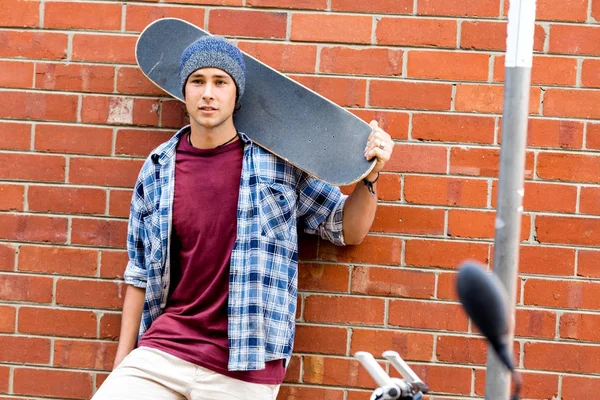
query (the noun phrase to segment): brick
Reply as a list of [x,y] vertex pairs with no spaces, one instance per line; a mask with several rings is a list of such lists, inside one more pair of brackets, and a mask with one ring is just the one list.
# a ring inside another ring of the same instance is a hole
[[314,45],[290,44],[286,43],[271,43],[243,41],[238,43],[238,48],[248,54],[256,58],[262,62],[281,72],[300,72],[315,73],[317,54],[317,47]]
[[456,20],[436,19],[429,19],[401,17],[396,18],[392,17],[383,17],[377,22],[376,31],[376,44],[381,45],[408,46],[429,47],[439,47],[456,48],[457,26]]
[[139,68],[135,67],[121,67],[118,69],[117,80],[117,92],[123,94],[145,95],[162,96],[166,95],[165,92],[153,83],[143,74]]
[[401,260],[402,242],[399,238],[385,237],[367,236],[361,245],[355,246],[336,246],[327,241],[320,242],[319,253],[319,258],[324,260],[348,263],[363,263],[385,265],[399,265]]
[[548,343],[536,343],[526,342],[524,348],[524,367],[527,369],[537,369],[545,371],[551,371],[581,373],[594,373],[597,369],[597,361],[600,356],[600,347],[596,346],[583,346],[576,344]]
[[318,93],[342,107],[364,107],[366,95],[366,80],[355,78],[340,78],[312,76],[293,76],[292,78],[301,84]]
[[578,259],[578,269],[577,273],[579,276],[596,277],[600,277],[600,251],[588,250],[579,250]]
[[434,392],[468,395],[471,390],[472,368],[464,368],[452,366],[424,364],[410,366],[413,370],[422,380],[428,384],[430,391]]
[[190,122],[186,114],[185,104],[179,101],[169,100],[161,100],[161,127],[176,128],[178,129]]
[[2,362],[17,363],[40,364],[48,364],[50,361],[50,348],[51,344],[50,339],[34,338],[11,336],[0,336],[0,359]]
[[45,369],[15,368],[14,375],[13,391],[15,394],[56,397],[64,399],[83,399],[90,398],[92,394],[92,377],[90,373],[86,372],[65,371],[59,370]]
[[438,283],[437,298],[444,300],[448,300],[459,301],[458,296],[456,292],[456,285],[457,273],[439,273]]
[[208,31],[214,34],[233,36],[258,37],[265,38],[275,38],[282,39],[286,37],[287,27],[287,13],[281,12],[250,11],[246,10],[217,9],[213,9],[209,11]]
[[[408,51],[407,77],[422,79],[434,79],[459,81],[463,80],[470,81],[487,81],[488,77],[489,63],[490,56],[486,54],[458,52],[424,51]],[[469,65],[469,68],[465,68],[464,65]]]
[[3,133],[0,136],[0,148],[8,150],[8,149],[19,150],[29,150],[31,146],[31,139],[32,125],[28,123],[0,121],[0,131]]
[[458,17],[498,17],[500,10],[500,0],[495,0],[479,3],[474,3],[472,4],[460,2],[448,2],[441,0],[422,0],[418,2],[417,11],[417,15],[453,16]]
[[573,244],[595,246],[600,245],[600,219],[589,219],[573,217],[545,216],[536,216],[536,228],[537,238],[540,242],[545,243]]
[[406,206],[400,206],[382,205],[377,208],[375,219],[371,228],[373,232],[399,233],[415,235],[441,235],[444,231],[444,210],[438,209],[421,208]]
[[553,21],[562,21],[585,22],[587,18],[588,0],[571,0],[567,2],[558,0],[539,0],[536,5],[536,20],[540,21],[544,20]]
[[39,26],[39,13],[40,1],[30,0],[5,0],[0,3],[0,26],[5,27],[35,27]]
[[298,271],[299,279],[299,290],[321,291],[330,292],[347,292],[349,287],[349,267],[344,265],[319,264],[313,263],[300,263]]
[[93,34],[75,33],[73,37],[72,49],[72,59],[78,61],[101,62],[111,63],[136,64],[135,55],[135,44],[138,36],[113,35],[103,34]]
[[301,364],[301,356],[292,356],[288,365],[287,364],[286,373],[284,377],[284,382],[289,383],[296,383],[300,382],[300,376],[302,367]]
[[129,259],[128,255],[126,251],[118,251],[102,250],[101,254],[100,269],[100,276],[104,278],[118,278],[122,279],[124,274],[125,267]]
[[410,239],[406,242],[405,259],[406,265],[429,268],[457,268],[464,259],[475,259],[485,263],[488,262],[489,245],[485,244],[453,241],[425,240]]
[[357,2],[353,0],[331,0],[331,11],[345,11],[352,12],[371,13],[394,14],[409,14],[413,13],[413,2],[410,0],[397,0],[393,1],[385,0],[372,0],[368,2]]
[[16,320],[16,308],[9,306],[0,306],[0,332],[5,333],[11,333],[15,332]]
[[278,397],[284,399],[304,399],[327,400],[344,400],[344,390],[338,389],[330,389],[317,387],[301,386],[296,386],[284,385],[286,386],[281,386]]
[[34,63],[30,62],[16,61],[0,60],[0,69],[3,73],[0,77],[0,87],[23,88],[31,88],[33,85],[33,79]]
[[[501,114],[503,110],[503,105],[504,87],[495,85],[480,85],[458,84],[456,89],[455,106],[456,111],[471,112],[492,113]],[[541,91],[539,87],[531,87],[530,92],[529,114],[538,114],[539,105],[540,103]]]
[[417,140],[432,141],[471,143],[479,143],[492,144],[494,140],[495,124],[495,118],[491,117],[470,116],[453,114],[452,115],[444,114],[415,113],[413,116],[412,138]]
[[438,361],[455,363],[468,364],[485,365],[487,356],[487,342],[485,339],[476,337],[468,337],[446,336],[441,335],[437,337],[436,356]]
[[21,180],[31,180],[53,182],[65,181],[65,158],[61,156],[22,154],[0,153],[0,176],[2,179]]
[[111,189],[109,193],[109,216],[125,217],[129,217],[130,206],[132,198],[132,190],[123,190]]
[[205,9],[198,7],[187,7],[158,5],[127,4],[125,27],[126,31],[141,32],[150,23],[162,18],[176,18],[184,20],[200,27],[204,27]]
[[356,266],[352,271],[352,280],[351,289],[352,293],[366,294],[370,295],[392,297],[405,297],[427,299],[432,298],[434,294],[435,284],[435,276],[431,273],[419,271],[401,270],[393,268],[385,268]]
[[597,1],[595,0],[591,2],[592,4],[591,11],[591,15],[596,21],[600,21],[600,3]]
[[595,149],[600,149],[600,124],[596,124],[588,123],[587,125],[587,129],[586,148]]
[[104,214],[106,207],[106,191],[102,189],[88,188],[78,188],[59,186],[30,186],[28,193],[28,202],[30,211],[61,213],[84,214]]
[[[377,107],[423,110],[450,110],[452,97],[452,88],[451,84],[430,83],[378,80],[373,80],[370,82],[369,101],[370,106]],[[410,96],[399,96],[398,93],[410,93]]]
[[[481,50],[492,50],[506,52],[507,22],[477,21],[465,21],[461,23],[460,48],[464,49]],[[536,24],[534,32],[534,42],[533,49],[537,52],[543,52],[546,33],[541,25]]]
[[150,152],[161,144],[167,141],[173,136],[172,132],[159,131],[153,130],[129,129],[119,129],[117,133],[115,149],[115,155],[148,156]]
[[600,215],[600,188],[596,187],[581,187],[580,204],[580,212],[585,214]]
[[[243,6],[243,0],[184,0],[186,1],[178,0],[165,0],[164,3],[180,3],[184,2],[187,4],[210,5],[234,6]],[[148,1],[157,1],[155,0],[145,0]]]
[[[350,296],[333,296],[311,295],[306,297],[304,305],[304,319],[308,322],[358,324],[383,324],[384,320],[384,301],[381,299]],[[364,311],[357,313],[359,309]]]
[[345,387],[360,387],[367,388],[373,386],[372,379],[366,370],[360,366],[359,361],[355,359],[349,359],[318,356],[305,356],[303,367],[303,382],[311,384],[332,385],[339,385]]
[[[600,389],[600,379],[592,377],[563,376],[562,385],[562,400],[575,400],[584,398],[591,393],[597,393]],[[597,4],[595,1],[593,4]]]
[[345,355],[348,335],[348,328],[342,327],[327,327],[304,325],[297,325],[294,346],[295,352],[308,353],[317,353]]
[[527,337],[553,339],[555,337],[556,329],[556,321],[557,317],[556,313],[550,311],[531,309],[516,309],[515,330],[515,335],[518,337]]
[[19,57],[33,59],[47,59],[60,60],[65,58],[67,54],[68,38],[67,34],[63,33],[26,31],[22,32],[18,31],[14,31],[0,30],[0,41],[3,45],[0,48],[0,57],[10,57],[14,58]]
[[39,93],[15,91],[4,91],[0,90],[0,95],[3,99],[3,107],[0,108],[0,118],[9,118],[64,121],[75,122],[77,119],[77,111],[78,97],[75,95],[51,93]]
[[[525,194],[523,200],[523,206],[526,211],[543,211],[566,212],[575,213],[577,195],[577,186],[565,185],[551,183],[529,182],[525,182],[524,186]],[[492,196],[492,207],[496,208],[497,200],[497,189],[498,181],[494,181]]]
[[[574,58],[548,56],[536,56],[533,57],[531,79],[531,83],[535,85],[552,85],[575,86],[577,78],[577,60]],[[505,78],[505,56],[496,56],[494,62],[494,82],[504,82]]]
[[111,370],[114,362],[117,343],[98,342],[67,340],[55,340],[54,347],[54,352],[53,365],[60,367],[75,368],[88,368],[109,371]]
[[119,30],[121,26],[121,10],[122,8],[120,4],[97,3],[81,2],[49,2],[44,9],[44,28],[68,29],[107,30]]
[[110,155],[112,151],[112,129],[108,128],[46,124],[38,124],[35,128],[35,133],[34,148],[39,151],[44,151],[60,153],[82,154],[91,155]]
[[405,176],[404,185],[404,197],[406,202],[414,204],[440,205],[453,206],[478,207],[486,207],[487,203],[487,189],[488,185],[486,180],[465,179],[440,177],[420,176]]
[[[541,147],[558,148],[581,149],[583,142],[583,123],[578,121],[558,120],[554,120],[535,118],[530,118],[528,122],[527,143],[527,147]],[[499,134],[500,138],[502,133],[500,126]]]
[[24,201],[24,186],[11,184],[0,184],[0,210],[9,211],[23,211]]
[[72,220],[72,224],[71,243],[76,244],[115,247],[124,247],[126,243],[127,233],[127,221],[123,220],[113,220],[91,219],[78,218]]
[[62,278],[57,280],[56,287],[56,303],[60,305],[97,308],[118,309],[122,307],[124,292],[124,285],[116,282],[106,281],[77,280],[73,279]]
[[65,243],[67,238],[67,218],[17,214],[7,214],[2,217],[3,223],[0,227],[0,238],[10,240],[55,243]]
[[319,68],[320,72],[346,74],[359,74],[385,76],[397,76],[402,75],[402,65],[403,53],[401,50],[381,48],[363,48],[359,49],[344,47],[324,47],[321,51]]
[[37,63],[36,68],[36,88],[56,90],[113,93],[114,85],[115,70],[113,66],[108,66],[73,64],[43,63]]
[[96,159],[90,158],[74,158],[70,159],[70,167],[69,182],[76,184],[85,184],[106,186],[133,187],[143,162],[139,160],[100,158]]
[[571,90],[550,88],[546,90],[544,99],[543,112],[544,116],[559,116],[579,118],[596,119],[600,119],[600,110],[594,106],[600,102],[600,90]]
[[99,339],[104,339],[117,340],[119,336],[121,323],[121,314],[113,313],[104,313],[100,318],[100,324]]
[[377,188],[377,194],[379,199],[385,201],[395,201],[400,200],[401,185],[400,176],[397,174],[381,174],[379,180],[379,184]]
[[408,328],[466,332],[468,328],[468,318],[459,304],[440,303],[427,301],[400,300],[394,299],[390,301],[388,322],[390,325]]
[[82,122],[117,125],[152,125],[156,126],[158,123],[158,101],[151,99],[144,99],[118,96],[84,96],[82,104],[81,118]]
[[15,264],[15,256],[16,252],[14,247],[9,244],[0,244],[0,271],[12,271],[16,268],[14,266]]
[[133,114],[133,124],[139,126],[158,126],[159,118],[159,101],[155,99],[134,99]]
[[568,281],[543,280],[534,278],[526,279],[524,291],[524,301],[526,305],[531,305],[558,308],[581,309],[587,309],[596,310],[600,309],[600,300],[596,294],[600,287],[600,283],[596,282]]
[[550,33],[549,52],[553,53],[568,54],[579,54],[596,55],[600,54],[600,27],[589,25],[574,25],[552,24],[550,27]]
[[49,274],[73,275],[84,276],[95,276],[98,269],[97,265],[98,255],[98,250],[69,248],[65,247],[53,247],[24,245],[19,248],[19,262],[18,267],[19,271],[38,272]]
[[[448,235],[452,237],[486,239],[494,238],[495,228],[495,222],[496,212],[464,210],[450,210],[448,216]],[[523,215],[521,229],[521,242],[528,239],[530,232],[531,217],[528,215]]]
[[42,303],[50,303],[52,300],[52,278],[21,275],[0,274],[0,299],[8,301],[16,301]]
[[566,313],[560,316],[560,325],[559,330],[561,338],[572,339],[582,341],[600,342],[600,315],[573,313]]
[[543,179],[577,182],[600,183],[600,174],[597,173],[600,171],[600,155],[589,155],[569,153],[562,153],[542,152],[538,154],[537,165],[537,175]]
[[391,110],[387,111],[373,110],[362,110],[352,109],[348,110],[360,118],[367,123],[373,120],[377,121],[380,128],[384,130],[394,139],[408,139],[409,119],[410,117],[408,113]]
[[39,335],[62,336],[67,336],[89,338],[95,338],[97,321],[96,316],[92,311],[81,311],[27,307],[21,307],[19,311],[18,328],[19,333]]
[[372,18],[368,16],[347,15],[325,14],[313,14],[295,13],[292,15],[290,39],[294,41],[325,42],[358,43],[368,44],[371,43],[372,27]]
[[325,10],[327,7],[327,0],[261,0],[248,0],[247,3],[248,6],[257,7],[270,7],[281,8],[304,9]]
[[600,60],[592,59],[584,59],[582,63],[581,84],[586,87],[600,88]]
[[[533,399],[547,399],[558,398],[559,376],[554,374],[525,372],[520,371],[522,382],[528,382],[522,386],[520,395],[522,398]],[[484,396],[485,392],[485,370],[475,370],[475,392],[477,395]]]
[[[499,150],[492,148],[462,148],[456,147],[450,149],[450,173],[453,174],[474,176],[497,177],[499,173],[500,154]],[[525,178],[529,179],[533,178],[534,162],[534,152],[526,152],[525,170],[524,172]]]
[[385,351],[393,348],[396,351],[406,360],[429,361],[432,359],[433,351],[433,345],[434,335],[421,332],[403,332],[397,329],[389,330],[381,330],[353,328],[352,332],[350,353],[353,354],[359,351],[369,351],[377,357]]
[[537,246],[520,246],[519,269],[520,273],[558,276],[573,276],[575,264],[575,250],[567,248],[550,247],[535,245]]

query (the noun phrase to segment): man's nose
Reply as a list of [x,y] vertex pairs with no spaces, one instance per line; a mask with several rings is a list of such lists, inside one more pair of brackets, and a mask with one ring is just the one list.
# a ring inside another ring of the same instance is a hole
[[204,87],[204,90],[202,95],[203,99],[212,99],[213,97],[213,86],[211,83],[207,83]]

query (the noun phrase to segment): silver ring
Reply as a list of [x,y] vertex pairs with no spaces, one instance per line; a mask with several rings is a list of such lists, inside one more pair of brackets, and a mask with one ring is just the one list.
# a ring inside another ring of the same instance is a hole
[[383,150],[385,149],[386,143],[384,141],[380,141],[379,148]]

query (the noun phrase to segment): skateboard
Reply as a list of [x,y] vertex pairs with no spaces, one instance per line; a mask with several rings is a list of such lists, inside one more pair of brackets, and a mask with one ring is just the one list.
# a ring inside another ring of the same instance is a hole
[[[366,160],[363,154],[371,128],[368,124],[341,107],[243,52],[246,66],[246,86],[240,109],[234,115],[234,122],[237,129],[250,137],[255,143],[314,177],[335,185],[346,185],[359,181],[369,173],[375,162]],[[150,23],[139,36],[136,46],[136,57],[138,65],[146,77],[165,92],[183,102],[178,71],[181,52],[199,37],[210,34],[183,20],[171,18],[163,18]]]

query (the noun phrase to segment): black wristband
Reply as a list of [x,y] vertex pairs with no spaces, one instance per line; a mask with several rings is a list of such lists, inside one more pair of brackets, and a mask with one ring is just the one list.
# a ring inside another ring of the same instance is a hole
[[366,176],[362,181],[363,183],[368,189],[371,194],[375,195],[374,187],[373,186],[378,180],[380,175],[378,171],[376,179],[374,181],[370,181],[366,179]]

